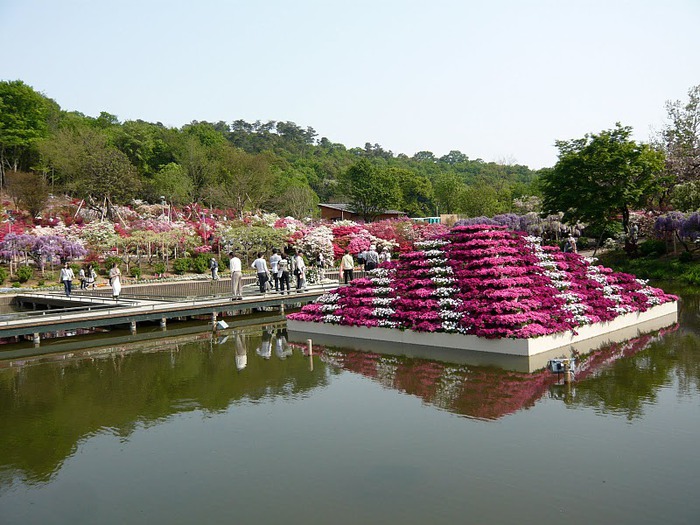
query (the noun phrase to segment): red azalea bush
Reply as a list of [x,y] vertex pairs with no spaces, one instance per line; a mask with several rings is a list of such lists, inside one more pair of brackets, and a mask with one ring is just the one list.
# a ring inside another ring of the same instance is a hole
[[[432,332],[455,332],[489,338],[528,338],[576,329],[582,325],[610,320],[624,313],[644,311],[653,306],[678,299],[628,274],[614,272],[576,254],[562,252],[556,247],[542,246],[539,239],[508,230],[503,226],[478,224],[458,226],[438,238],[413,243],[396,261],[384,264],[369,273],[369,277],[355,280],[350,286],[337,289],[319,298],[322,308],[309,305],[289,319],[357,326],[376,326]],[[394,226],[397,221],[381,225],[384,229]]]

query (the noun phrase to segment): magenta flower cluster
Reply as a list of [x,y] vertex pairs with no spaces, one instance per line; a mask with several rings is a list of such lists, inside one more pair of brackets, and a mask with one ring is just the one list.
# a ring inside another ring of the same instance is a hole
[[412,251],[404,252],[396,261],[384,264],[369,273],[369,277],[353,281],[351,285],[328,293],[288,318],[301,321],[330,323],[352,326],[384,327],[425,332],[447,332],[469,334],[487,338],[528,338],[571,330],[587,324],[611,320],[624,313],[644,311],[653,306],[678,299],[628,274],[616,273],[576,254],[563,253],[556,247],[541,246],[539,239],[495,225],[481,224],[458,226],[440,238],[416,243]]

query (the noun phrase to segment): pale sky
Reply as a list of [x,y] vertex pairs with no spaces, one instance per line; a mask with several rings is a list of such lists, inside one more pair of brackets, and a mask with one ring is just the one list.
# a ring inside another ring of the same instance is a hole
[[0,80],[22,80],[58,103],[64,109],[94,116],[105,110],[123,120],[139,119],[179,127],[192,121],[292,121],[349,148],[375,142],[397,154],[428,150],[440,156],[457,149],[475,160],[517,162],[535,169],[556,163],[555,139],[572,139],[613,127],[616,121],[634,127],[636,140],[645,141],[666,122],[665,101],[687,99],[688,88],[700,84],[700,0],[430,0],[422,1],[244,0],[118,0],[0,0]]

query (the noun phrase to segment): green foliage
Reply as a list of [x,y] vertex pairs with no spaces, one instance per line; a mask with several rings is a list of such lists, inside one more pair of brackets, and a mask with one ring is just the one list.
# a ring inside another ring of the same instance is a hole
[[137,280],[140,279],[142,272],[141,268],[137,266],[133,266],[131,269],[131,276]]
[[20,288],[21,286],[22,285],[18,282],[14,282],[12,285],[12,288]]
[[648,239],[639,244],[639,253],[643,256],[655,255],[656,256],[664,255],[666,252],[666,245],[664,241],[651,239]]
[[341,176],[340,182],[351,206],[365,221],[372,221],[384,211],[393,207],[399,203],[400,193],[398,182],[390,172],[376,167],[366,159],[360,159]]
[[178,275],[182,275],[191,270],[192,266],[192,259],[188,257],[184,257],[182,258],[178,258],[173,261],[173,272]]
[[44,209],[48,200],[49,192],[48,186],[42,176],[36,173],[14,172],[10,172],[6,174],[6,185],[8,193],[14,202],[16,207],[27,211],[33,217],[38,216]]
[[700,181],[692,181],[680,184],[679,184],[674,187],[671,193],[671,203],[676,211],[688,212],[697,211],[700,207]]
[[34,271],[32,267],[25,265],[26,266],[21,266],[17,269],[16,276],[19,283],[25,283],[33,277]]
[[693,261],[693,254],[688,251],[684,251],[679,254],[679,261],[683,263],[689,263]]
[[181,205],[192,202],[194,193],[194,189],[192,180],[182,166],[176,163],[169,163],[161,168],[154,176],[152,182],[152,190],[154,197],[159,199],[162,194],[170,204]]
[[166,266],[164,262],[159,261],[153,264],[153,269],[154,273],[158,275],[162,275],[164,274],[166,270]]
[[206,254],[198,254],[197,256],[191,259],[191,264],[192,270],[196,273],[201,274],[206,273],[209,269],[209,263],[210,257]]
[[121,260],[119,257],[115,256],[109,256],[105,258],[104,263],[104,267],[107,274],[115,262],[118,266],[121,262]]
[[[169,203],[184,205],[193,199],[210,207],[231,208],[240,214],[261,209],[299,218],[318,215],[318,202],[350,202],[367,218],[375,217],[377,209],[398,208],[413,216],[434,215],[437,206],[441,212],[458,211],[458,202],[463,190],[478,183],[496,188],[500,208],[509,194],[516,196],[531,194],[536,173],[524,166],[472,160],[457,150],[439,158],[427,150],[410,157],[385,150],[377,143],[349,149],[324,137],[317,140],[315,130],[289,122],[195,122],[178,129],[139,120],[120,122],[115,115],[103,112],[96,118],[61,110],[56,103],[18,81],[0,83],[0,161],[10,171],[36,169],[48,178],[54,192],[62,191],[80,198],[102,215],[112,213],[111,203],[122,204],[137,196],[156,203],[164,195]],[[344,180],[352,167],[361,178],[348,186]]]
[[0,267],[0,284],[2,284],[7,280],[8,274],[7,270],[4,267]]
[[660,188],[660,174],[663,167],[663,154],[644,144],[638,144],[631,140],[632,128],[617,124],[615,128],[570,141],[556,141],[559,151],[559,160],[552,171],[544,175],[542,180],[543,202],[543,211],[548,213],[565,212],[565,222],[583,222],[591,224],[603,224],[613,221],[617,215],[621,215],[624,231],[628,229],[630,208],[643,206]]

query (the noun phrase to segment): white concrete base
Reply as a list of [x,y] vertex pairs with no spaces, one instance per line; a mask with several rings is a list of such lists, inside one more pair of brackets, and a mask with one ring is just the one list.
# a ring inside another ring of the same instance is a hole
[[584,326],[577,329],[577,335],[570,331],[556,334],[527,339],[488,339],[470,335],[419,332],[375,327],[354,327],[321,323],[288,320],[287,324],[290,340],[296,340],[294,333],[300,333],[305,337],[317,334],[327,341],[329,336],[337,340],[337,345],[342,346],[342,339],[351,340],[362,340],[367,343],[378,342],[404,346],[432,347],[442,349],[456,349],[506,355],[531,357],[573,347],[584,354],[605,344],[624,341],[671,325],[677,322],[677,301],[655,306],[646,311],[620,315],[612,321]]

